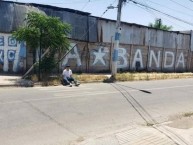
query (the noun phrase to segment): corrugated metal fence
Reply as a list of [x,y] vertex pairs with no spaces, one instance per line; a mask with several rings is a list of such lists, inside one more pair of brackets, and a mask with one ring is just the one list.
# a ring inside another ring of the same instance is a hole
[[[110,71],[111,67],[113,43],[115,31],[115,21],[104,19],[100,19],[96,17],[90,16],[90,14],[74,10],[36,4],[25,4],[10,2],[4,2],[0,1],[0,33],[10,33],[15,30],[20,26],[25,25],[26,13],[31,10],[36,11],[44,11],[47,15],[59,17],[62,21],[71,24],[72,28],[72,32],[69,36],[73,45],[77,44],[75,48],[67,56],[61,63],[62,68],[67,63],[71,63],[75,70],[85,72],[89,72]],[[185,33],[163,31],[139,25],[126,23],[122,23],[122,30],[119,53],[118,68],[122,70],[135,70],[139,68],[140,70],[157,71],[192,71],[193,66],[192,61],[193,42],[192,31],[189,34]],[[28,67],[33,63],[28,61]],[[32,60],[28,56],[27,59]]]

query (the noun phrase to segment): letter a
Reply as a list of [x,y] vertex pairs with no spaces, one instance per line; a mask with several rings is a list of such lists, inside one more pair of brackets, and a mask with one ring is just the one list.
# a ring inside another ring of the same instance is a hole
[[135,53],[133,61],[132,67],[135,68],[136,62],[140,62],[141,69],[142,67],[143,69],[143,64],[141,51],[142,50],[138,49],[137,50]]
[[81,62],[80,57],[78,51],[78,49],[75,43],[71,43],[70,46],[71,44],[70,48],[72,48],[71,52],[68,54],[67,55],[64,59],[63,64],[62,62],[62,66],[65,66],[68,62],[69,59],[76,59],[77,61],[77,66],[81,66]]
[[176,64],[177,68],[181,62],[182,65],[184,69],[185,66],[184,60],[184,56],[183,52],[181,52],[177,62],[177,66]]

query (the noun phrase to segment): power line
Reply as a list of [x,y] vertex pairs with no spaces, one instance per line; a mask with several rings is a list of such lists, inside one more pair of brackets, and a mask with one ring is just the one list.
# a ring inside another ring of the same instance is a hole
[[87,8],[85,7],[89,4],[87,3],[90,3],[90,0],[88,0],[85,4],[81,9],[81,11],[85,8]]
[[185,29],[186,28],[182,26],[177,24],[174,22],[166,18],[162,17],[161,17],[157,15],[151,10],[150,10],[138,5],[134,5],[133,3],[133,5],[138,7],[144,10],[150,14],[152,14],[150,15],[154,18],[156,18],[160,17],[160,18],[165,20],[171,23],[176,25],[177,26],[181,27],[181,28]]
[[146,7],[160,13],[174,19],[187,24],[193,26],[193,23],[186,21],[177,17],[173,16],[161,11],[149,6],[143,4],[133,0],[128,0],[130,1],[137,5],[142,5],[140,6]]
[[[191,11],[193,11],[193,9],[192,9],[181,4],[173,0],[168,0],[178,5]],[[191,1],[192,0],[190,0],[190,1]]]
[[[160,17],[160,18],[165,20],[166,21],[176,25],[177,26],[182,27],[180,28],[186,29],[186,28],[178,24],[177,24],[174,22],[170,20],[169,19],[162,16],[159,16],[155,14],[153,10],[150,9],[150,11],[147,7],[149,5],[145,2],[148,1],[154,3],[167,8],[170,9],[170,8],[160,4],[152,1],[150,0],[143,0],[145,4],[146,4],[146,8],[145,8],[141,6],[135,5],[143,9],[147,12],[151,14],[154,18],[156,18]],[[174,10],[176,9],[172,9],[170,10]],[[191,16],[193,16],[192,14]]]
[[192,18],[193,16],[193,15],[186,13],[185,13],[182,11],[177,10],[166,6],[167,5],[164,5],[154,2],[150,0],[145,0],[151,3],[155,4],[168,9],[174,11],[175,11],[182,14],[191,16]]

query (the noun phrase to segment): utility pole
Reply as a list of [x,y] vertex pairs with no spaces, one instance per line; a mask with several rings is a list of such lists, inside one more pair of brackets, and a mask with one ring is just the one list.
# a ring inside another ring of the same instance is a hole
[[161,28],[161,19],[158,19],[158,26],[160,30]]
[[112,66],[112,70],[111,74],[112,72],[112,77],[114,78],[117,72],[117,68],[118,54],[119,45],[121,32],[121,26],[120,28],[121,18],[121,13],[123,2],[126,2],[126,0],[119,0],[118,5],[117,20],[116,25],[116,29],[115,38],[113,52],[113,57],[112,61],[113,59]]

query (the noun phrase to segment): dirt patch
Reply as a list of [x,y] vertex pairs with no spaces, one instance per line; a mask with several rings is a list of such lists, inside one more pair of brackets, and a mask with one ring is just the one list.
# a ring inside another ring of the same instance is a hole
[[188,129],[193,128],[193,117],[183,117],[181,118],[176,119],[178,120],[173,120],[173,122],[168,124],[167,126],[180,129]]

